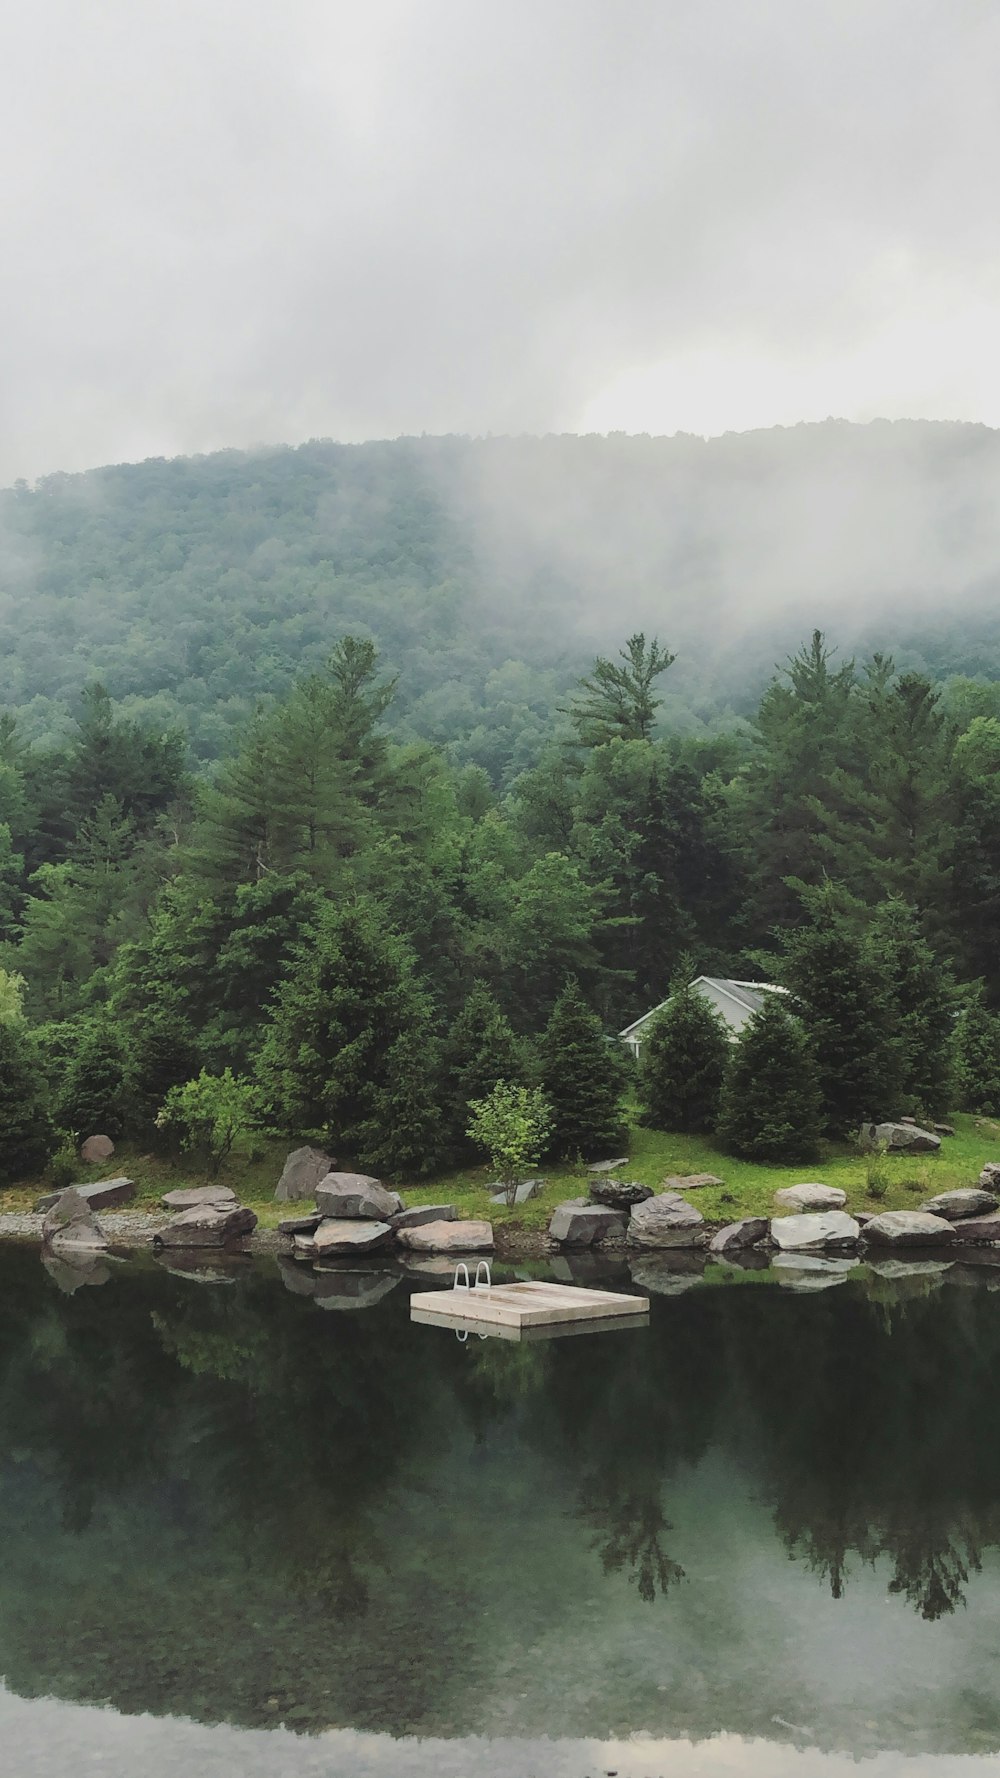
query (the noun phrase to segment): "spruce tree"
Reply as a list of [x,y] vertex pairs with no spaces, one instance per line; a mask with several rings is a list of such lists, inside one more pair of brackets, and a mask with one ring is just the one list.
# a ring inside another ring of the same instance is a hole
[[113,1026],[104,1018],[82,1024],[79,1037],[63,1074],[56,1104],[56,1116],[61,1127],[84,1137],[98,1132],[115,1139],[121,1135],[126,1121],[126,1061],[121,1041]]
[[993,1116],[1000,1114],[1000,1016],[986,1007],[980,995],[963,1010],[956,1023],[955,1036],[957,1101],[962,1110]]
[[457,1153],[472,1156],[476,1151],[467,1134],[470,1101],[486,1099],[499,1081],[517,1084],[523,1083],[526,1071],[523,1047],[495,997],[483,982],[475,982],[446,1039],[442,1057],[447,1104],[446,1108],[452,1142]]
[[606,1155],[621,1147],[625,1134],[622,1106],[624,1083],[623,1059],[604,1034],[599,1017],[589,1010],[575,979],[570,979],[554,1006],[539,1043],[539,1062],[541,1085],[552,1110],[553,1124],[549,1153],[561,1157]]
[[196,1076],[201,1064],[193,1027],[176,998],[151,1007],[145,1017],[135,1021],[128,1030],[128,1081],[131,1123],[145,1139],[156,1141],[156,1118],[169,1090]]
[[691,986],[687,970],[668,1002],[647,1025],[641,1051],[639,1091],[642,1121],[658,1129],[705,1134],[715,1127],[731,1042],[723,1021],[713,1006]]
[[758,1161],[777,1162],[809,1161],[816,1157],[820,1133],[820,1088],[816,1065],[806,1031],[777,994],[768,994],[758,1012],[746,1024],[733,1050],[723,1089],[717,1135],[722,1146],[732,1154]]
[[877,909],[868,933],[868,952],[876,961],[878,972],[889,982],[894,1012],[894,1030],[899,1054],[901,1096],[897,1102],[896,1113],[916,1113],[931,1118],[943,1117],[948,1111],[953,1090],[954,992],[950,977],[922,935],[916,911],[904,901],[893,898]]
[[27,1025],[22,1020],[0,1021],[0,1182],[11,1182],[36,1174],[46,1163],[54,1148],[54,1132],[49,1109],[49,1096],[37,1047]]

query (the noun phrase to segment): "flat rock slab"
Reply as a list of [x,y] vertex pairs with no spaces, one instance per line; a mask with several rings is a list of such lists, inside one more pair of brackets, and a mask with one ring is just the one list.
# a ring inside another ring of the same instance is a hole
[[480,1220],[453,1220],[425,1224],[400,1230],[398,1234],[400,1245],[414,1252],[445,1254],[492,1251],[494,1246],[493,1228],[489,1222]]
[[405,1208],[390,1218],[390,1226],[395,1230],[420,1226],[432,1222],[456,1220],[456,1211],[454,1205],[419,1205]]
[[965,1218],[951,1224],[954,1241],[959,1243],[990,1242],[1000,1242],[1000,1213],[977,1217]]
[[388,1223],[372,1221],[368,1219],[337,1219],[325,1218],[312,1235],[312,1249],[315,1257],[368,1252],[387,1245],[392,1238],[392,1230]]
[[318,1187],[336,1166],[335,1160],[323,1151],[308,1145],[297,1148],[288,1154],[274,1194],[275,1201],[293,1201],[313,1198]]
[[922,1211],[904,1211],[884,1212],[873,1217],[864,1229],[865,1240],[874,1244],[897,1246],[943,1245],[952,1243],[955,1238],[955,1226],[945,1219]]
[[620,1180],[609,1176],[595,1179],[590,1183],[588,1195],[590,1202],[603,1205],[613,1209],[630,1210],[635,1204],[646,1201],[654,1195],[652,1188],[643,1185],[638,1182]]
[[712,1238],[709,1245],[709,1253],[719,1254],[748,1248],[765,1239],[769,1232],[769,1220],[765,1218],[745,1218],[730,1224],[717,1232]]
[[933,1125],[934,1132],[939,1135],[949,1137],[954,1137],[956,1133],[955,1128],[949,1124],[942,1122],[935,1122]]
[[396,1192],[387,1190],[377,1179],[357,1174],[329,1173],[316,1190],[316,1205],[326,1216],[339,1219],[363,1219],[386,1222],[403,1210],[402,1201]]
[[86,1165],[102,1164],[111,1158],[115,1152],[115,1144],[111,1138],[103,1134],[96,1134],[88,1137],[81,1143],[80,1152],[81,1159]]
[[222,1208],[234,1206],[238,1201],[235,1194],[230,1188],[222,1186],[215,1187],[210,1186],[198,1188],[183,1188],[166,1193],[161,1199],[162,1205],[166,1208],[177,1212],[205,1205],[210,1205]]
[[918,1126],[901,1122],[863,1125],[860,1137],[860,1146],[865,1152],[883,1148],[891,1152],[932,1153],[940,1150],[941,1138],[933,1132],[923,1129]]
[[623,1156],[608,1160],[589,1163],[587,1169],[588,1173],[597,1175],[610,1174],[628,1165],[628,1156]]
[[770,1224],[770,1235],[781,1251],[837,1249],[852,1247],[857,1243],[860,1233],[859,1224],[842,1210],[832,1210],[827,1212],[772,1218]]
[[494,1182],[495,1190],[491,1189],[490,1202],[499,1205],[520,1205],[528,1202],[540,1195],[544,1187],[544,1180],[539,1178],[521,1182],[517,1185],[512,1197],[508,1197],[506,1190],[498,1182]]
[[724,1185],[724,1181],[720,1177],[705,1173],[682,1176],[669,1176],[662,1181],[661,1191],[680,1192],[713,1187],[720,1187]]
[[550,1220],[548,1232],[551,1238],[568,1247],[588,1248],[602,1241],[609,1235],[624,1232],[626,1213],[601,1205],[590,1205],[579,1199],[558,1205]]
[[675,1192],[657,1195],[636,1205],[632,1211],[627,1230],[627,1240],[630,1245],[648,1248],[694,1247],[707,1245],[709,1233],[701,1213]]
[[[131,1179],[120,1177],[88,1185],[81,1184],[66,1188],[76,1192],[85,1205],[92,1210],[117,1207],[131,1202],[135,1196],[135,1184]],[[57,1203],[62,1193],[53,1192],[38,1200],[35,1206],[36,1213],[48,1211]]]
[[838,1188],[832,1188],[824,1184],[816,1182],[781,1188],[774,1193],[774,1201],[784,1208],[799,1212],[810,1212],[841,1209],[846,1203],[846,1192]]
[[995,1194],[982,1189],[970,1188],[940,1193],[920,1206],[921,1211],[942,1217],[946,1220],[956,1222],[966,1218],[987,1216],[998,1209],[998,1200]]
[[313,1234],[324,1219],[323,1212],[316,1211],[299,1217],[295,1217],[282,1220],[277,1226],[278,1233],[290,1236]]
[[231,1208],[216,1208],[210,1204],[183,1211],[152,1237],[155,1246],[183,1248],[220,1247],[249,1235],[257,1224],[256,1214],[248,1207],[237,1205]]

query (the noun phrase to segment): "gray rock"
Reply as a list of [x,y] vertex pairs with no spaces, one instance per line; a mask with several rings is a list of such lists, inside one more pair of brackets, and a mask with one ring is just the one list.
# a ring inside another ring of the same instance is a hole
[[454,1205],[419,1205],[405,1208],[390,1218],[390,1226],[395,1230],[411,1227],[417,1227],[430,1222],[455,1220],[457,1214]]
[[321,1182],[327,1177],[337,1163],[323,1151],[307,1145],[290,1152],[287,1157],[274,1194],[275,1201],[293,1201],[312,1198]]
[[[70,1187],[91,1210],[121,1206],[131,1202],[135,1196],[135,1185],[131,1179],[120,1177],[88,1185],[76,1184]],[[53,1192],[38,1200],[35,1206],[36,1212],[44,1212],[52,1208],[62,1196],[62,1192]]]
[[677,1193],[663,1193],[644,1201],[633,1208],[627,1231],[627,1240],[630,1245],[646,1248],[698,1247],[706,1245],[711,1235],[701,1214]]
[[277,1226],[277,1232],[289,1236],[313,1234],[324,1219],[322,1212],[316,1211],[299,1217],[295,1217],[282,1220]]
[[312,1235],[312,1250],[316,1258],[342,1254],[363,1253],[376,1250],[388,1244],[392,1238],[392,1230],[388,1223],[362,1219],[326,1218]]
[[831,1210],[823,1213],[795,1215],[770,1219],[770,1236],[780,1250],[789,1251],[836,1249],[853,1248],[861,1235],[858,1223],[843,1211]]
[[329,1173],[316,1189],[316,1207],[329,1217],[339,1219],[364,1219],[386,1222],[403,1210],[402,1201],[397,1193],[388,1190],[375,1178],[358,1174],[344,1173]]
[[80,1148],[80,1158],[86,1165],[101,1164],[111,1158],[115,1152],[115,1145],[111,1138],[102,1134],[95,1134],[85,1139]]
[[860,1134],[859,1145],[864,1152],[883,1148],[891,1152],[930,1153],[940,1151],[941,1137],[918,1126],[899,1121],[864,1125]]
[[952,1223],[954,1239],[958,1243],[993,1242],[1000,1242],[1000,1213],[963,1219]]
[[724,1181],[720,1177],[705,1173],[682,1176],[668,1176],[662,1181],[661,1191],[681,1192],[710,1187],[720,1187],[724,1185]]
[[750,1247],[765,1239],[769,1232],[769,1222],[767,1218],[751,1217],[734,1222],[719,1230],[712,1238],[709,1245],[709,1251],[713,1254],[721,1254]]
[[316,1252],[314,1233],[295,1233],[292,1238],[292,1256],[295,1261],[312,1260]]
[[318,1308],[334,1311],[354,1311],[373,1306],[393,1290],[400,1281],[398,1274],[384,1271],[363,1271],[326,1268],[316,1268],[314,1300]]
[[539,1196],[544,1188],[544,1179],[538,1178],[520,1182],[516,1187],[512,1198],[509,1198],[506,1189],[497,1181],[493,1182],[495,1189],[491,1188],[490,1202],[499,1205],[521,1205]]
[[449,1254],[480,1253],[494,1250],[493,1225],[483,1220],[452,1220],[426,1224],[400,1230],[398,1236],[400,1245],[413,1252]]
[[256,1227],[257,1217],[252,1210],[245,1206],[219,1207],[207,1204],[183,1211],[152,1237],[155,1246],[185,1248],[220,1247],[243,1238]]
[[1000,1162],[987,1162],[983,1167],[979,1179],[980,1186],[986,1189],[1000,1191]]
[[595,1179],[590,1183],[588,1196],[592,1203],[601,1204],[614,1209],[630,1210],[635,1204],[646,1201],[654,1195],[652,1189],[637,1182],[628,1182],[608,1177]]
[[70,1187],[57,1194],[56,1200],[46,1212],[42,1227],[42,1241],[52,1247],[98,1250],[107,1247],[107,1240],[88,1203],[77,1188]]
[[223,1186],[208,1186],[197,1188],[183,1188],[168,1192],[160,1200],[165,1208],[177,1212],[205,1205],[213,1205],[219,1207],[231,1207],[237,1203],[236,1195],[230,1188]]
[[623,1233],[625,1225],[625,1213],[602,1205],[591,1205],[580,1199],[565,1202],[556,1207],[550,1220],[548,1232],[551,1238],[568,1247],[588,1248],[606,1239],[608,1235]]
[[798,1212],[807,1212],[842,1209],[846,1202],[846,1193],[838,1188],[833,1188],[821,1183],[805,1183],[776,1190],[773,1201],[783,1207]]
[[954,1222],[973,1217],[987,1216],[998,1209],[998,1197],[982,1189],[970,1188],[950,1191],[939,1194],[920,1206],[921,1210]]
[[588,1164],[588,1173],[597,1175],[610,1174],[628,1165],[628,1156],[622,1156],[614,1159],[596,1162]]
[[42,1265],[61,1293],[72,1295],[81,1287],[103,1285],[111,1278],[111,1268],[100,1249],[79,1246],[58,1244],[55,1248],[41,1251]]
[[955,1238],[955,1226],[943,1218],[923,1211],[904,1211],[883,1212],[873,1217],[864,1229],[865,1242],[897,1246],[943,1245],[952,1243]]
[[955,1128],[949,1124],[942,1122],[935,1122],[933,1125],[934,1132],[941,1136],[954,1137],[956,1133]]

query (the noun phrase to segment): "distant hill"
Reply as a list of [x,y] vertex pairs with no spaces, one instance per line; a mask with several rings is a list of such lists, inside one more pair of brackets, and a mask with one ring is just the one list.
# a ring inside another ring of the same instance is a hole
[[97,677],[136,710],[186,727],[196,756],[214,758],[257,699],[279,692],[347,630],[372,634],[401,683],[394,720],[403,731],[448,742],[501,777],[532,759],[567,689],[597,651],[614,648],[636,627],[659,633],[679,654],[665,682],[668,722],[697,732],[751,706],[773,664],[818,625],[846,652],[883,648],[940,678],[955,673],[1000,677],[1000,433],[975,424],[831,422],[702,440],[691,437],[420,438],[348,447],[328,442],[58,474],[0,493],[0,704],[17,709],[26,733],[43,738],[60,730],[84,683]]

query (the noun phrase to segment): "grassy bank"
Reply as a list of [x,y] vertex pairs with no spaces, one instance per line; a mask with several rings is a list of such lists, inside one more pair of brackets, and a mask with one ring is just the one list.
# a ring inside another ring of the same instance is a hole
[[[708,1140],[633,1127],[629,1144],[630,1158],[621,1175],[659,1189],[667,1176],[701,1172],[717,1174],[724,1186],[699,1190],[691,1198],[710,1221],[728,1221],[749,1214],[771,1214],[774,1192],[781,1186],[813,1179],[845,1190],[850,1210],[912,1208],[939,1191],[975,1184],[985,1160],[1000,1160],[1000,1122],[955,1116],[956,1136],[944,1139],[939,1155],[890,1158],[885,1162],[890,1182],[885,1196],[877,1201],[867,1194],[865,1160],[852,1148],[827,1145],[819,1163],[789,1167],[755,1165],[726,1156]],[[562,1166],[544,1170],[546,1185],[540,1197],[516,1209],[488,1204],[489,1171],[483,1168],[450,1173],[402,1190],[407,1203],[435,1201],[453,1203],[460,1215],[481,1217],[530,1229],[544,1229],[556,1203],[586,1193],[586,1168]],[[255,1209],[263,1227],[272,1227],[290,1213],[288,1205],[274,1203],[273,1193],[289,1143],[282,1140],[232,1155],[219,1178]],[[125,1172],[137,1182],[138,1202],[154,1207],[163,1193],[175,1187],[210,1183],[209,1176],[187,1163],[172,1163],[123,1145],[109,1165],[80,1169],[79,1179],[86,1183]],[[52,1188],[43,1179],[0,1192],[0,1210],[30,1210],[41,1191]]]

